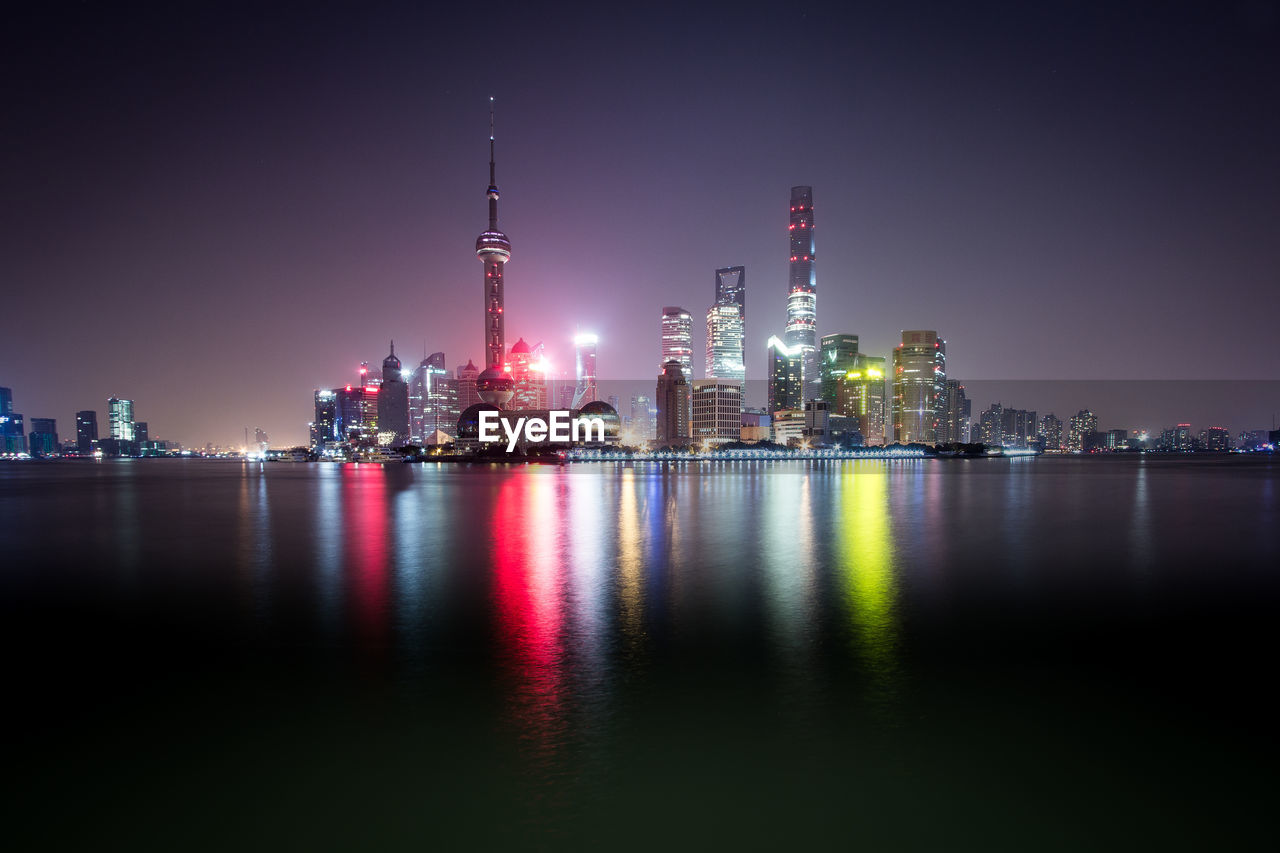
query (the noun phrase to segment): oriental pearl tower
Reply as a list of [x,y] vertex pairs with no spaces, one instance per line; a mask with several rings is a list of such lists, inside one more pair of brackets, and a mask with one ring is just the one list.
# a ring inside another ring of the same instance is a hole
[[489,228],[479,236],[476,243],[476,253],[484,267],[484,281],[486,366],[476,379],[476,387],[479,397],[485,402],[503,408],[512,398],[514,391],[514,381],[504,365],[505,354],[503,276],[505,263],[510,259],[511,247],[507,236],[498,229],[497,216],[499,194],[495,174],[493,97],[490,101],[490,181],[487,191],[489,210]]

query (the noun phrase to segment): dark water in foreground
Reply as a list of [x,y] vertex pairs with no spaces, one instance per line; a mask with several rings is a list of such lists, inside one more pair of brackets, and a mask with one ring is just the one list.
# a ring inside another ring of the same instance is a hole
[[1280,562],[1280,467],[1263,458],[1139,458],[535,467],[253,465],[173,460],[0,465],[0,571],[7,707],[5,834],[42,848],[472,848],[494,846],[602,848],[1243,849],[1274,841],[1277,566]]

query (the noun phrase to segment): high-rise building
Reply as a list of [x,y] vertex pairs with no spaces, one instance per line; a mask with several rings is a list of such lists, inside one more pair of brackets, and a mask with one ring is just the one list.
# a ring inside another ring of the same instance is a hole
[[76,412],[76,422],[77,452],[84,455],[91,453],[93,448],[93,443],[99,439],[96,411],[88,410],[84,410]]
[[662,351],[660,370],[664,370],[667,362],[674,359],[679,363],[686,381],[692,380],[692,356],[693,352],[692,337],[692,316],[683,308],[672,306],[663,307],[661,327]]
[[662,374],[658,378],[655,396],[657,412],[656,442],[658,446],[674,446],[687,444],[689,440],[690,389],[682,370],[680,362],[676,359],[672,359],[665,363]]
[[784,341],[790,347],[800,349],[803,363],[802,378],[804,385],[803,396],[807,399],[817,395],[818,389],[809,387],[818,383],[816,327],[816,267],[814,229],[813,193],[811,186],[796,186],[791,188],[789,236],[789,291]]
[[837,385],[849,372],[857,369],[859,365],[859,339],[857,335],[839,333],[822,336],[819,347],[818,372],[819,387],[817,396],[831,404],[834,409],[837,400]]
[[741,430],[743,386],[741,382],[716,379],[694,380],[692,384],[691,404],[692,414],[690,432],[692,442],[714,444],[740,440]]
[[56,427],[56,419],[46,418],[32,418],[31,422],[32,428],[28,438],[28,452],[34,456],[48,456],[59,452],[59,445]]
[[147,422],[135,421],[134,426],[134,440],[139,443],[150,441],[149,434],[149,426]]
[[576,384],[572,409],[580,409],[588,403],[598,400],[597,376],[596,369],[598,338],[595,334],[583,333],[575,336],[574,340],[576,360]]
[[735,380],[745,380],[745,267],[738,266],[716,269],[715,300],[707,314],[707,324],[705,374],[707,378]]
[[737,305],[745,319],[745,267],[740,266],[721,268],[716,270],[715,305]]
[[1081,452],[1086,450],[1087,437],[1092,433],[1097,431],[1098,420],[1095,414],[1086,409],[1080,411],[1070,419],[1067,443],[1067,450],[1071,452]]
[[332,390],[316,389],[314,393],[314,417],[311,430],[311,441],[313,447],[321,448],[341,439],[337,431],[337,393]]
[[380,388],[374,385],[360,386],[349,385],[336,391],[336,424],[335,431],[341,441],[365,445],[376,443],[378,428],[378,397]]
[[445,353],[436,352],[425,358],[411,376],[409,383],[410,442],[421,446],[427,444],[429,440],[438,430],[454,438],[458,419],[461,413],[459,395],[460,381],[450,377],[446,367]]
[[798,348],[790,347],[775,336],[770,336],[768,343],[768,407],[770,415],[784,409],[801,409],[803,400],[802,378],[803,364],[803,352]]
[[132,400],[116,398],[108,398],[109,434],[111,439],[121,441],[134,441],[135,437],[134,428],[134,405]]
[[504,268],[511,256],[511,245],[507,237],[498,227],[498,210],[499,190],[496,184],[493,99],[490,97],[490,182],[486,192],[489,210],[489,227],[476,240],[476,254],[483,264],[484,274],[485,348],[485,368],[477,378],[477,393],[485,402],[502,407],[509,402],[514,392],[512,380],[504,370],[505,342],[504,295]]
[[543,345],[539,343],[535,347],[531,347],[520,337],[508,354],[508,364],[509,372],[514,384],[514,392],[510,405],[515,410],[549,409],[548,379]]
[[892,411],[894,440],[901,443],[936,444],[946,379],[945,362],[945,342],[932,330],[902,331],[902,342],[893,350],[893,390]]
[[[1222,452],[1229,451],[1231,447],[1230,433],[1226,428],[1211,426],[1201,431],[1199,436],[1201,448],[1207,451]],[[32,419],[34,423],[39,419]]]
[[1030,447],[1036,441],[1037,413],[1033,410],[1025,410],[1009,408],[1004,408],[1002,412],[1001,428],[1002,438],[1001,444],[1005,447],[1012,447],[1021,449]]
[[398,447],[405,445],[409,439],[409,410],[408,387],[403,374],[402,364],[394,352],[394,341],[390,345],[390,354],[382,361],[381,382],[377,397],[379,444]]
[[470,358],[465,366],[459,366],[456,371],[458,403],[460,411],[464,411],[477,403],[481,402],[477,389],[477,381],[480,371]]
[[1048,451],[1060,451],[1062,447],[1062,422],[1052,412],[1040,418],[1037,428],[1037,434],[1043,444],[1043,448]]
[[744,325],[740,307],[735,304],[717,304],[708,309],[707,324],[705,373],[707,378],[737,381],[745,381],[744,344]]
[[865,445],[881,445],[885,443],[885,358],[859,354],[854,367],[836,382],[836,398],[834,409],[836,416],[855,419]]
[[631,395],[631,432],[637,441],[652,441],[656,436],[656,422],[650,397],[646,395]]
[[956,380],[947,380],[944,387],[944,397],[942,407],[942,416],[939,426],[938,443],[965,443],[969,442],[971,410],[971,402],[967,397],[964,385]]
[[0,452],[8,454],[18,454],[27,452],[27,437],[25,432],[23,415],[13,412],[13,401],[11,389],[0,387]]

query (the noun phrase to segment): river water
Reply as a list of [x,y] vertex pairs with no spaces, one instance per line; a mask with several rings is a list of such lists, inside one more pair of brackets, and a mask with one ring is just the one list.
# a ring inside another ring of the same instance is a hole
[[664,847],[1002,849],[1240,848],[1264,843],[1275,793],[1274,699],[1280,468],[1267,457],[1128,457],[983,460],[585,464],[566,466],[250,464],[199,460],[64,461],[0,466],[0,585],[11,713],[5,825],[45,846],[204,849],[328,846],[347,849]]

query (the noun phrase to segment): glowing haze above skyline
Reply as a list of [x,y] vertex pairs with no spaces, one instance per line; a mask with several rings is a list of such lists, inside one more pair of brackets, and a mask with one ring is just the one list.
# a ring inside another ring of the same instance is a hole
[[62,6],[12,18],[4,38],[10,94],[4,116],[3,308],[0,377],[26,417],[56,417],[63,437],[73,434],[76,409],[104,410],[108,395],[131,397],[153,434],[191,444],[239,442],[243,426],[261,426],[279,443],[304,443],[314,389],[350,383],[361,360],[378,367],[392,338],[406,367],[441,349],[451,371],[469,358],[483,366],[482,272],[473,247],[487,220],[489,95],[496,96],[500,226],[514,246],[506,274],[506,343],[543,341],[557,370],[572,371],[574,333],[598,333],[601,378],[657,379],[661,307],[680,304],[695,317],[695,373],[717,266],[746,266],[748,378],[763,379],[765,343],[786,321],[788,197],[793,184],[814,186],[819,334],[853,332],[867,352],[887,356],[903,328],[937,329],[948,342],[948,374],[963,379],[1273,379],[1280,371],[1273,324],[1280,304],[1280,16],[1275,3],[1245,2],[1210,7],[908,4],[868,9],[651,10],[484,8],[503,25],[492,33],[474,11],[316,4],[289,10],[220,4],[197,10]]

